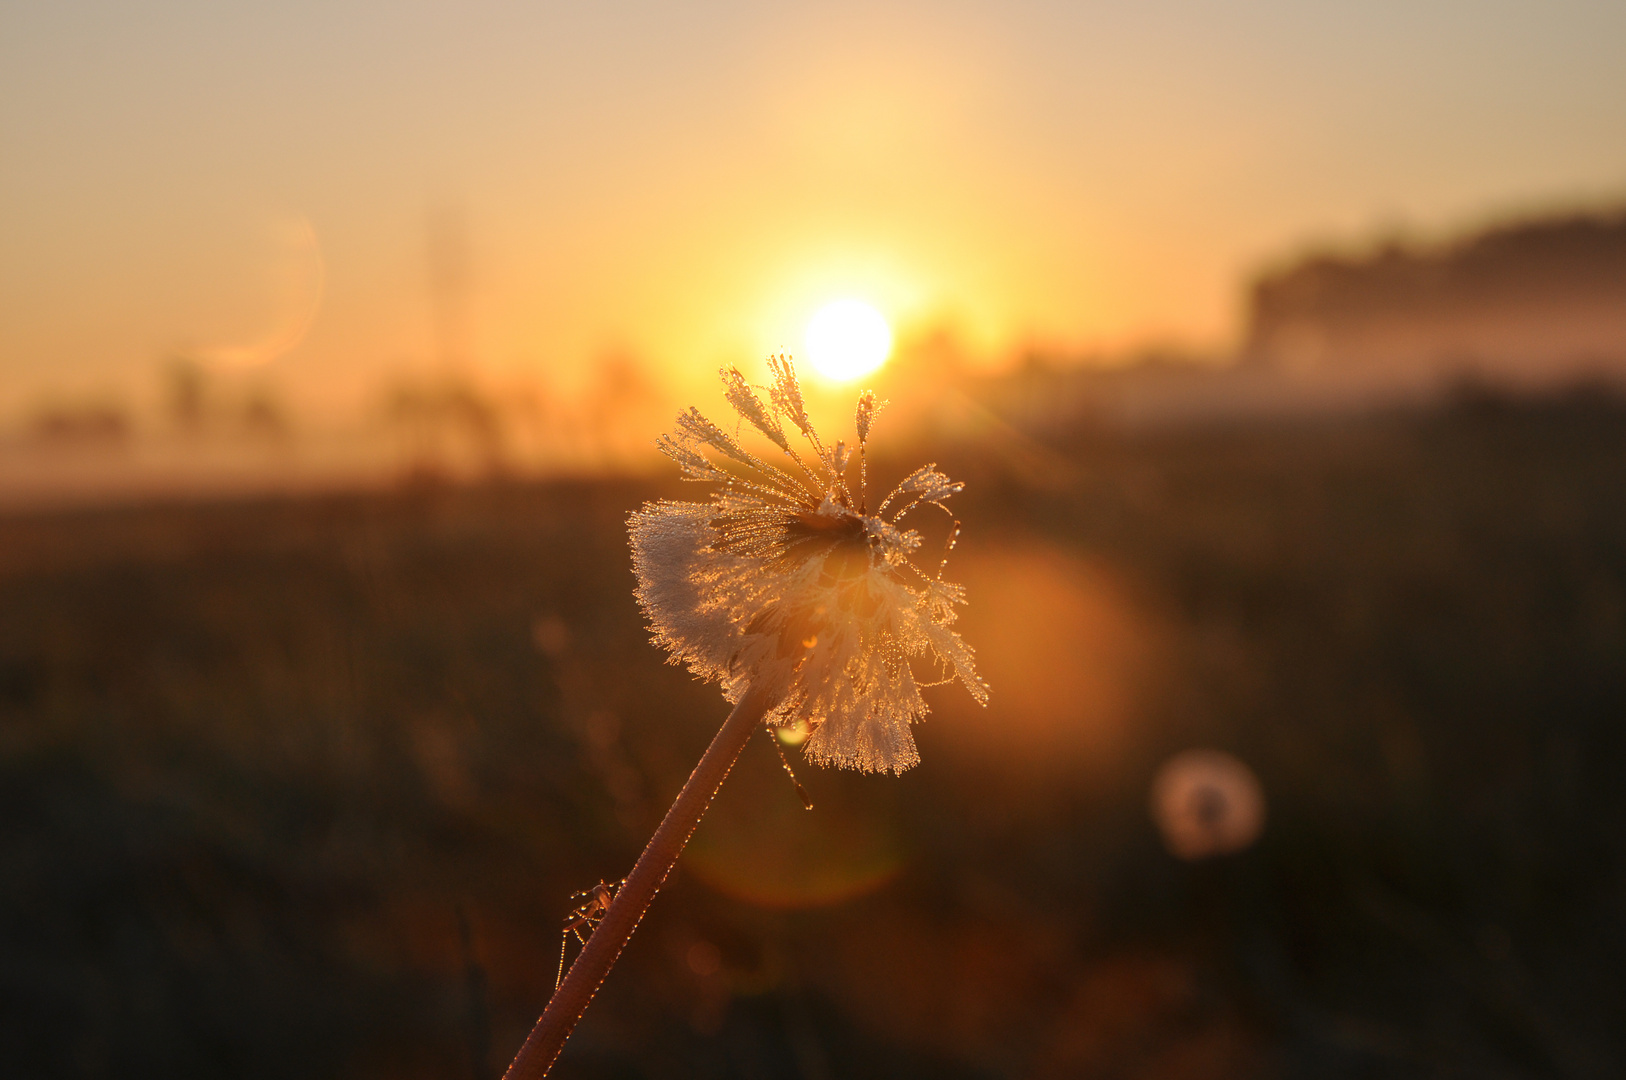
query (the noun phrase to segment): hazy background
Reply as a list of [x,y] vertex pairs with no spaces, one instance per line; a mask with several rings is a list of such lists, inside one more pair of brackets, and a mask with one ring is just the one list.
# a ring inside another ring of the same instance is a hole
[[1097,359],[1155,344],[1223,355],[1242,336],[1244,279],[1313,241],[1363,242],[1375,233],[1451,234],[1526,211],[1609,202],[1626,192],[1626,9],[1608,2],[997,4],[383,4],[292,2],[266,5],[10,3],[0,13],[0,414],[14,423],[47,400],[102,398],[136,411],[158,406],[167,358],[182,354],[249,384],[309,423],[346,421],[377,404],[400,374],[457,362],[488,386],[530,385],[573,403],[608,357],[632,358],[667,394],[686,398],[722,362],[757,363],[768,350],[798,350],[806,317],[829,296],[858,293],[880,306],[902,335],[948,329],[979,365],[997,368],[1028,346]]

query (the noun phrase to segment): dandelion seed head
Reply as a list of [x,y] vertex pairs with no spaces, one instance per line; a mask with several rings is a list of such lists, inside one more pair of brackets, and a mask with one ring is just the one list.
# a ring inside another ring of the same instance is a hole
[[[806,732],[803,753],[819,764],[900,773],[920,760],[910,726],[928,712],[912,663],[934,664],[939,676],[926,685],[957,680],[982,704],[989,692],[975,669],[973,650],[950,627],[966,597],[963,588],[922,571],[912,559],[924,544],[921,533],[898,522],[923,503],[937,505],[963,488],[930,465],[914,471],[869,514],[861,466],[855,492],[847,476],[851,455],[844,440],[827,447],[812,426],[791,359],[772,357],[766,402],[735,369],[722,370],[725,397],[735,412],[779,449],[779,464],[764,460],[692,408],[678,416],[675,433],[656,442],[688,479],[720,484],[707,501],[649,502],[628,520],[639,601],[656,642],[702,678],[718,681],[731,703],[761,679],[773,683],[778,699],[764,721],[776,730]],[[857,408],[858,447],[862,454],[880,404],[866,391]],[[800,450],[789,428],[807,444]]]
[[875,417],[885,402],[879,402],[873,390],[866,390],[859,396],[856,412],[856,428],[860,445],[866,443]]

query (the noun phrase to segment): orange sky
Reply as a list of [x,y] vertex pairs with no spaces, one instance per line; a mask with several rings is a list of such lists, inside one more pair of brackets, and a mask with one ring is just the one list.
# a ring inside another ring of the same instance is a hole
[[428,250],[435,228],[462,312],[449,336],[493,379],[535,375],[569,386],[595,358],[617,349],[649,359],[673,385],[776,348],[795,350],[812,307],[835,294],[869,297],[900,326],[946,323],[991,357],[1029,341],[1077,350],[1112,350],[1155,339],[1221,348],[1236,327],[1240,281],[1260,263],[1317,238],[1360,240],[1376,229],[1470,227],[1488,214],[1626,196],[1626,6],[1610,2],[1498,3],[1072,3],[591,5],[284,0],[255,7],[167,1],[114,6],[60,1],[0,9],[0,407],[7,416],[48,395],[147,393],[162,356],[183,350],[223,365],[252,365],[299,401],[365,402],[393,367],[428,364],[438,349]]

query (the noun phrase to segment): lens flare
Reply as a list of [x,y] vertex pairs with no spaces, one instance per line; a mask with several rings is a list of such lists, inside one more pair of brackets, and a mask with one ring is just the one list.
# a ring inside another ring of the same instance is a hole
[[879,368],[889,356],[893,341],[892,331],[885,319],[875,307],[861,300],[848,298],[833,301],[820,308],[809,321],[804,336],[806,352],[816,370],[828,380],[843,382],[858,378]]

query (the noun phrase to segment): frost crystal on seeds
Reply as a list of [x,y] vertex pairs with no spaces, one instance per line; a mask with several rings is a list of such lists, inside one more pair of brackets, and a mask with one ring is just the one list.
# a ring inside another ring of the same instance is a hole
[[[986,703],[988,689],[975,671],[972,650],[951,627],[964,589],[921,570],[910,558],[922,543],[919,532],[899,526],[903,516],[922,504],[937,505],[963,488],[928,464],[909,475],[870,515],[865,488],[865,448],[879,403],[870,391],[860,397],[857,412],[859,475],[856,498],[847,481],[850,452],[842,441],[827,448],[813,428],[789,357],[769,360],[773,380],[766,403],[735,368],[722,370],[725,397],[733,409],[789,459],[783,467],[767,463],[692,408],[678,417],[675,433],[656,444],[678,463],[687,479],[720,484],[708,502],[666,501],[648,503],[628,520],[639,603],[648,618],[654,640],[701,677],[718,680],[731,703],[759,679],[773,682],[778,700],[765,719],[771,727],[804,721],[812,733],[803,750],[816,763],[900,773],[920,760],[909,726],[928,711],[910,661],[929,656],[947,680],[958,679],[979,703]],[[803,454],[791,445],[783,419],[807,440]],[[707,450],[733,463],[731,470],[705,456]]]

